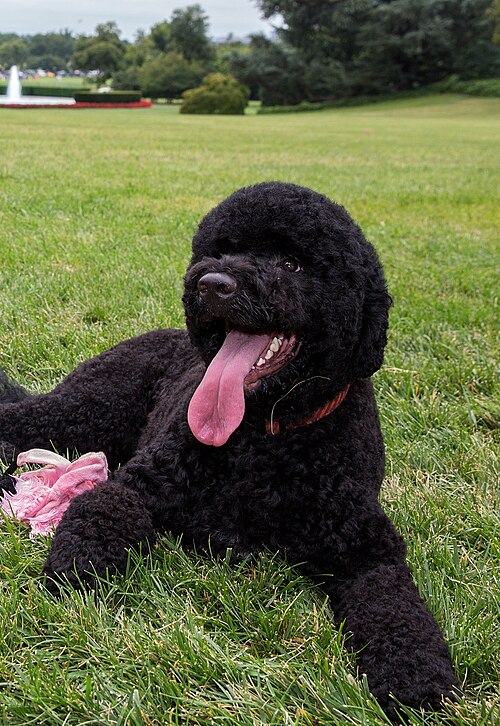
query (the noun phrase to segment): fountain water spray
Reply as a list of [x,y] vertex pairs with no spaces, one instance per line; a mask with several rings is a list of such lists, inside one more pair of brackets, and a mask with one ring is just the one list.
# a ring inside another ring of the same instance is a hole
[[10,70],[9,79],[7,89],[7,98],[13,103],[20,102],[22,93],[18,70],[16,65],[13,65]]

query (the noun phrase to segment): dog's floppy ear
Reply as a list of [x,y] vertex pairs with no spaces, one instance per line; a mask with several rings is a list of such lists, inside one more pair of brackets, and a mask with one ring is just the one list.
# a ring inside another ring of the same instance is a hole
[[384,350],[387,340],[388,314],[392,301],[387,289],[382,268],[374,249],[370,245],[368,249],[367,269],[361,326],[358,341],[353,358],[353,379],[368,378],[380,368],[383,362]]

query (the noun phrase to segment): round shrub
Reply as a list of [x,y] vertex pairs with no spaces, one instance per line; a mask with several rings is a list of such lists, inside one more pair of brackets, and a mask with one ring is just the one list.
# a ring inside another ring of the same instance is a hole
[[181,113],[202,114],[244,114],[249,98],[249,92],[247,88],[238,83],[234,77],[217,73],[213,73],[206,76],[198,88],[188,90],[183,93],[183,103],[180,110]]

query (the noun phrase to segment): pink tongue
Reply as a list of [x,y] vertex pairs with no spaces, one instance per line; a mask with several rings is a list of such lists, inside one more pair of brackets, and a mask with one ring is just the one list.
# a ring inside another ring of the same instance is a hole
[[244,380],[261,353],[266,349],[271,340],[270,335],[255,335],[233,330],[228,333],[220,350],[210,364],[202,380],[191,399],[188,410],[188,423],[194,436],[203,444],[217,446],[223,445],[240,424],[245,413],[244,388]]

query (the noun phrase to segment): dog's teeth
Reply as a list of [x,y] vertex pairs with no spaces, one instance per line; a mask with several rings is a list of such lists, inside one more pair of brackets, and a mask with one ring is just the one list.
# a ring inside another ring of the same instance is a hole
[[260,358],[257,363],[257,367],[264,365],[266,361],[264,360],[266,359]]
[[278,338],[276,337],[275,337],[272,342],[270,346],[270,350],[274,352],[277,352],[279,349],[281,344]]
[[265,356],[265,360],[269,360],[274,354],[273,350],[269,349],[266,353]]

